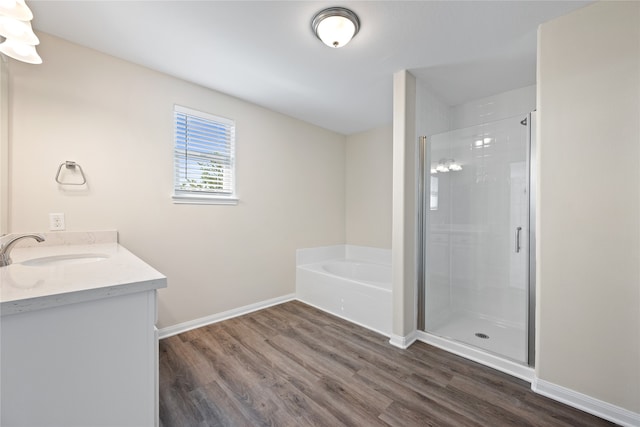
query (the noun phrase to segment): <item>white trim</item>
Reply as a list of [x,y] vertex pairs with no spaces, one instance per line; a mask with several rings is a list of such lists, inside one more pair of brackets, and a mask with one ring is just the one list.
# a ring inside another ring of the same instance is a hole
[[570,406],[623,426],[633,427],[640,426],[640,414],[628,410],[592,397],[535,377],[531,387],[534,392]]
[[394,346],[401,349],[406,349],[412,345],[416,341],[418,337],[418,331],[414,330],[405,336],[401,336],[393,334],[390,335],[389,343]]
[[238,205],[238,199],[234,196],[221,196],[209,194],[187,194],[183,193],[179,194],[174,193],[172,196],[173,204],[180,204],[221,205]]
[[423,331],[417,331],[417,339],[421,341],[457,355],[479,363],[531,383],[535,376],[534,368],[512,361],[503,358],[484,351],[477,348],[436,336]]
[[193,116],[199,117],[199,118],[215,122],[221,123],[228,126],[235,126],[235,120],[205,112],[176,104],[174,104],[174,111],[188,115]]
[[223,312],[185,322],[175,325],[159,329],[159,339],[162,339],[201,327],[246,314],[286,302],[290,301],[295,299],[295,294],[290,294],[274,298],[256,303],[233,309]]

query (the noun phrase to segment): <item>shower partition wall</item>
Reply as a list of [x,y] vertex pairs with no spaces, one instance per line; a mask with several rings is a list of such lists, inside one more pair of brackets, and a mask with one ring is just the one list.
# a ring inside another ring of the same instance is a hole
[[423,203],[421,238],[424,256],[424,292],[421,301],[421,319],[425,332],[477,347],[505,358],[525,364],[533,364],[529,354],[530,294],[529,290],[530,132],[531,119],[518,116],[432,136],[423,143],[422,154],[424,175],[421,183]]

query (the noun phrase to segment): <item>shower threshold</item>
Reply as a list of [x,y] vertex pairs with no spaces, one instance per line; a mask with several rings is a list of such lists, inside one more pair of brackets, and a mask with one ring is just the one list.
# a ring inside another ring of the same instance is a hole
[[450,339],[482,349],[511,360],[526,364],[527,358],[527,338],[525,329],[512,326],[507,326],[487,319],[469,314],[462,314],[451,318],[434,329],[427,331],[431,334]]

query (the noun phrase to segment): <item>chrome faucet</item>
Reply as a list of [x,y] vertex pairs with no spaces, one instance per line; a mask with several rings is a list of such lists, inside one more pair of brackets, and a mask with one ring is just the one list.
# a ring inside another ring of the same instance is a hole
[[10,257],[10,253],[14,245],[20,240],[24,238],[33,238],[38,242],[42,242],[46,239],[43,235],[39,234],[25,234],[10,238],[9,238],[7,242],[0,245],[0,267],[9,266],[12,262]]

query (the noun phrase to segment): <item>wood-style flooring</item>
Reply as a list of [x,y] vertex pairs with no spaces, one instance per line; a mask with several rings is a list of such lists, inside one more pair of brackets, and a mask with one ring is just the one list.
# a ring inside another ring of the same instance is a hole
[[296,301],[283,304],[224,321],[164,339],[160,343],[160,418],[162,427],[245,426],[440,426],[611,426],[611,423],[533,393],[527,383],[421,342],[414,343],[408,350],[400,350],[390,345],[385,337]]

